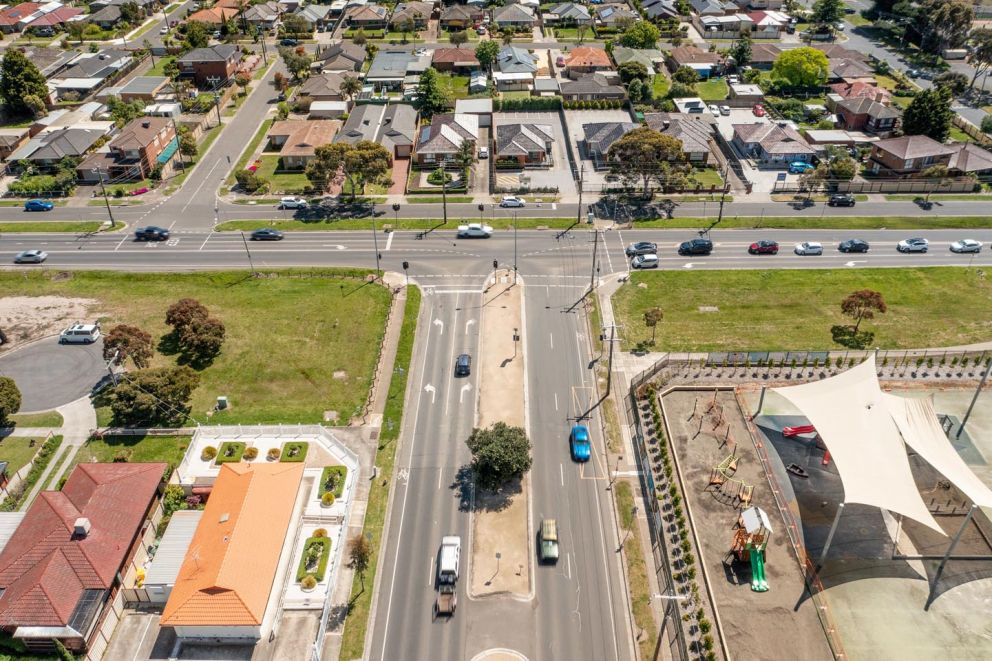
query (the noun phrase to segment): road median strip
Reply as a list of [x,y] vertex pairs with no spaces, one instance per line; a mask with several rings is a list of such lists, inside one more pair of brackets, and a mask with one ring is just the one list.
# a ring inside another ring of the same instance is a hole
[[[283,231],[369,231],[372,226],[371,218],[358,218],[322,220],[237,219],[223,222],[214,227],[214,231],[223,232],[252,231],[261,228],[274,228]],[[438,218],[415,219],[400,218],[398,219],[382,216],[375,219],[376,228],[382,230],[391,229],[401,231],[425,231],[435,229],[439,231],[455,231],[459,225],[481,222],[478,218],[449,219],[445,226]],[[560,229],[568,227],[575,222],[574,218],[517,218],[517,229]],[[512,217],[499,216],[495,218],[487,217],[482,222],[499,230],[512,230],[514,222]],[[579,228],[589,226],[582,224]]]

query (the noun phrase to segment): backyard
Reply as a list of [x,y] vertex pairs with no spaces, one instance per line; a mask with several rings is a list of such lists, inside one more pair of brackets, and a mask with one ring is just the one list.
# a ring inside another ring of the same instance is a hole
[[133,463],[148,463],[163,462],[174,468],[179,464],[190,441],[190,436],[105,436],[100,439],[90,439],[79,449],[64,474],[68,475],[76,464],[92,462],[110,463],[117,461],[125,461]]
[[703,101],[719,101],[724,100],[728,97],[729,91],[726,81],[722,78],[717,78],[705,81],[696,84],[696,88],[699,96]]
[[448,74],[438,74],[437,78],[442,88],[450,100],[466,98],[470,95],[468,90],[470,81],[469,76],[460,76]]
[[10,436],[0,439],[0,456],[2,460],[8,462],[7,475],[11,477],[24,466],[29,463],[41,446],[42,439]]

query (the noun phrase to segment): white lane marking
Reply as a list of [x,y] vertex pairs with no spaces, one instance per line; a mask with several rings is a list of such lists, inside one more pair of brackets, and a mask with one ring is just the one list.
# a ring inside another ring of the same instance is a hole
[[867,260],[859,261],[852,261],[845,262],[845,266],[849,267],[853,267],[860,263],[867,263]]
[[427,584],[429,588],[433,582],[434,572],[434,563],[435,559],[434,556],[430,556],[429,561],[429,569],[428,580]]
[[439,334],[443,336],[444,328],[444,322],[440,319],[438,318],[433,320],[433,324],[438,327],[439,327]]
[[485,293],[480,289],[465,289],[461,290],[435,290],[434,293],[439,295],[444,294],[478,294]]
[[466,392],[470,391],[472,387],[468,382],[462,386],[460,393],[459,400],[459,404],[463,403],[463,398]]
[[563,464],[560,463],[560,476],[561,486],[564,486],[563,468]]
[[431,402],[433,405],[435,402],[436,393],[436,389],[432,384],[427,384],[424,388],[424,392],[430,392],[432,397]]
[[[180,216],[184,215],[188,207],[196,198],[199,192],[208,180],[210,175],[217,166],[221,163],[223,159],[218,158],[215,163],[201,180],[200,184],[196,189],[189,197],[187,203],[183,207],[180,213]],[[170,226],[170,230],[178,220],[178,217]]]
[[199,249],[201,252],[207,243],[213,235],[213,233],[209,233],[204,240]]
[[557,412],[559,409],[558,402],[557,393],[554,393],[554,397],[555,409]]
[[550,347],[553,351],[554,348],[553,335],[554,334],[549,332]]
[[470,327],[476,323],[476,320],[472,319],[470,319],[466,321],[465,330],[465,334],[468,335],[470,330]]
[[694,267],[694,263],[690,263],[683,264],[683,268],[688,269],[690,269]]
[[571,564],[570,559],[571,555],[570,553],[566,555],[567,563],[567,577],[570,581],[571,577]]
[[130,238],[129,234],[125,233],[122,237],[120,241],[114,249],[115,252],[119,250],[124,243],[126,241]]
[[322,244],[322,247],[332,247],[338,250],[346,250],[347,246],[339,244]]
[[391,247],[391,244],[395,235],[393,232],[390,232],[387,240],[386,245],[384,250],[389,251]]
[[443,469],[439,467],[438,478],[438,484],[437,489],[439,490],[441,489],[442,481]]

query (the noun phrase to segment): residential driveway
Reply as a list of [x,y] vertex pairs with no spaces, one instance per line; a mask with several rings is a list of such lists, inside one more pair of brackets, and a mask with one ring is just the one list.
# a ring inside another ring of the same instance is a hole
[[580,169],[584,168],[583,180],[584,184],[584,191],[600,191],[606,183],[607,170],[596,171],[593,160],[589,158],[582,147],[585,133],[583,129],[584,125],[613,122],[634,122],[629,113],[619,109],[611,110],[565,110],[568,137],[571,143],[573,152],[579,161]]
[[[778,175],[784,170],[764,169],[757,168],[752,160],[745,157],[736,150],[731,142],[733,137],[733,124],[741,124],[770,123],[768,116],[756,117],[750,108],[731,108],[731,114],[727,116],[721,115],[716,118],[717,126],[720,133],[737,153],[746,178],[752,183],[754,192],[771,192],[774,188]],[[798,181],[798,175],[787,175],[788,181]]]
[[564,202],[577,197],[577,186],[572,174],[566,146],[566,133],[558,113],[544,112],[521,112],[517,113],[494,113],[493,122],[497,143],[499,138],[499,126],[526,123],[551,125],[555,138],[555,142],[552,149],[553,166],[549,169],[537,169],[529,168],[523,171],[497,171],[498,184],[501,177],[505,182],[507,177],[513,174],[521,175],[527,179],[531,188],[557,186]]
[[310,659],[319,624],[320,611],[287,611],[282,616],[277,628],[275,638],[270,642],[266,639],[260,642],[256,647],[250,661],[262,661],[305,660]]
[[104,661],[141,661],[149,659],[170,659],[175,644],[175,636],[171,629],[160,629],[159,624],[160,617],[159,613],[128,612],[123,617],[115,630],[114,635],[103,657]]
[[49,410],[76,400],[90,393],[107,372],[102,356],[103,340],[90,345],[60,345],[56,335],[0,357],[0,374],[14,379],[22,395],[21,412],[28,412]]

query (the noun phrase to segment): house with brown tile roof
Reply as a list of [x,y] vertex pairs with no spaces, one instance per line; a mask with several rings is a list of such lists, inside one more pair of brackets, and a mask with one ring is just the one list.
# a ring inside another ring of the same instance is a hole
[[180,639],[258,640],[271,626],[276,608],[268,606],[280,565],[290,560],[282,556],[285,540],[294,536],[296,527],[295,510],[305,467],[303,463],[226,463],[220,470],[160,620],[160,626],[173,628]]
[[782,51],[781,47],[770,43],[756,42],[752,44],[752,54],[750,64],[753,68],[764,70],[770,70],[778,57]]
[[444,8],[440,16],[440,27],[444,29],[453,30],[460,30],[468,28],[483,20],[484,11],[479,7],[470,5],[451,5]]
[[860,97],[841,100],[836,103],[835,109],[840,127],[850,131],[863,131],[875,134],[885,135],[890,133],[896,128],[896,124],[901,114],[897,109],[870,97]]
[[987,181],[992,172],[992,153],[972,143],[962,143],[956,146],[959,150],[952,155],[947,168],[952,174],[971,175],[976,175]]
[[282,120],[274,123],[267,134],[270,149],[279,149],[281,170],[303,170],[315,156],[315,149],[320,146],[331,143],[341,123],[333,120]]
[[454,71],[466,73],[480,68],[480,64],[473,49],[465,48],[439,48],[434,51],[432,61],[432,66],[438,71]]
[[958,147],[940,143],[924,135],[909,135],[883,140],[873,143],[869,158],[868,165],[871,171],[876,174],[901,175],[911,175],[936,165],[949,166],[952,156],[958,153]]
[[466,141],[475,144],[479,139],[479,116],[461,113],[434,114],[431,124],[420,127],[418,134],[415,156],[416,163],[421,166],[433,167],[439,165],[455,165],[454,160]]
[[390,20],[390,28],[397,31],[398,26],[402,25],[405,21],[409,21],[415,30],[423,30],[427,29],[430,18],[433,12],[433,3],[417,1],[397,3]]
[[143,544],[147,521],[157,505],[157,494],[168,466],[163,463],[80,463],[72,472],[61,491],[41,491],[0,554],[0,629],[26,645],[32,650],[54,652],[54,639],[75,653],[84,653],[96,639],[121,577],[132,571],[134,556]]
[[348,25],[356,28],[369,29],[381,29],[386,27],[389,13],[386,7],[372,3],[362,6],[354,7],[349,10],[345,19]]
[[120,132],[108,145],[109,151],[95,153],[82,162],[77,168],[79,179],[90,182],[99,182],[101,177],[115,181],[137,180],[146,177],[158,166],[165,167],[178,150],[178,143],[171,118],[163,117],[141,117],[133,120],[123,127]]
[[694,46],[681,46],[672,49],[666,61],[668,68],[673,73],[682,66],[687,66],[694,69],[704,79],[708,78],[712,69],[722,62],[724,58],[721,54],[700,49]]
[[234,19],[239,12],[235,9],[220,7],[214,7],[207,9],[203,9],[193,13],[188,16],[185,22],[198,22],[203,23],[214,28],[218,28],[228,21]]
[[365,48],[350,41],[343,41],[328,46],[317,55],[316,63],[324,71],[360,71],[367,56]]
[[567,76],[574,79],[586,74],[610,71],[614,70],[612,62],[605,50],[601,48],[580,46],[573,48],[565,64],[565,71]]
[[854,81],[852,82],[840,82],[832,84],[828,86],[832,94],[836,94],[844,99],[869,98],[880,103],[888,104],[891,103],[892,93],[888,90],[874,83],[862,81]]
[[755,160],[760,166],[783,168],[794,162],[810,162],[815,154],[815,150],[809,146],[799,133],[791,127],[774,123],[754,123],[752,124],[734,124],[732,144],[745,156]]

